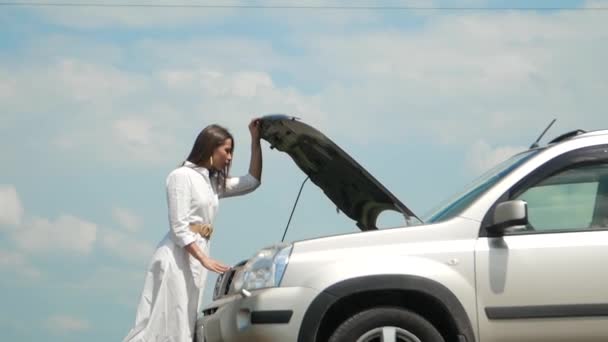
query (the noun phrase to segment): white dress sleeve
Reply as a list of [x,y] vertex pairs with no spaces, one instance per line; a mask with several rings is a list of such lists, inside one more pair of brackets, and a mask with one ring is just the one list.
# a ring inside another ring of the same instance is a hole
[[253,191],[260,185],[260,181],[256,178],[250,174],[245,175],[240,177],[231,177],[227,178],[226,183],[226,187],[224,191],[220,193],[220,197],[224,198],[227,197],[243,195],[249,193]]
[[191,208],[191,198],[192,200],[191,189],[192,183],[188,175],[178,169],[168,175],[166,183],[168,210],[170,226],[170,235],[172,239],[178,246],[183,247],[195,241],[196,241],[196,234],[190,230],[188,219]]

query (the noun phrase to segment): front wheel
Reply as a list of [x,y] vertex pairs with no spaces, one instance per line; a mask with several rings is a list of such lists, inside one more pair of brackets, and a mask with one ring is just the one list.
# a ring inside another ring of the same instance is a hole
[[434,326],[421,316],[408,310],[391,307],[379,307],[360,312],[343,322],[333,334],[328,342],[436,342],[444,342],[444,339]]

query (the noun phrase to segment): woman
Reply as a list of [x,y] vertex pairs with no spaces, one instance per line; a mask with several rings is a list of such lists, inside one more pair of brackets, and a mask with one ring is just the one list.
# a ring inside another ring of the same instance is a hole
[[234,148],[234,139],[226,129],[217,125],[211,125],[202,130],[195,142],[191,152],[184,164],[170,173],[166,182],[170,229],[157,248],[148,267],[143,290],[136,316],[135,325],[123,342],[192,342],[199,301],[208,270],[219,273],[227,271],[229,267],[209,257],[209,240],[213,231],[212,226],[218,207],[218,198],[241,195],[252,191],[260,185],[262,166],[262,157],[260,145],[260,119],[253,119],[249,125],[252,140],[249,173],[241,177],[228,177]]

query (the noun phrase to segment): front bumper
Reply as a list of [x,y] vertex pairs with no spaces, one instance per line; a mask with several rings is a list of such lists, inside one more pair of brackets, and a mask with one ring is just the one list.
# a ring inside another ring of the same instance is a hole
[[197,319],[197,342],[237,341],[297,341],[300,326],[304,315],[309,305],[319,293],[316,289],[300,287],[291,287],[283,288],[279,287],[252,291],[250,297],[245,297],[239,294],[220,299],[206,306],[203,310],[204,314]]

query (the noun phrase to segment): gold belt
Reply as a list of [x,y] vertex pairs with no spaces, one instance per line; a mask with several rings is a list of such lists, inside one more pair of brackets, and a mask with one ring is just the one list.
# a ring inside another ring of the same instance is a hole
[[213,228],[211,224],[194,223],[190,223],[189,227],[191,231],[192,231],[199,234],[204,238],[206,239],[210,239],[212,234],[213,234]]

